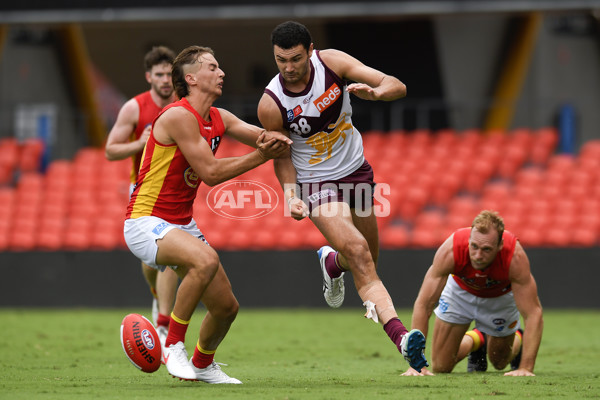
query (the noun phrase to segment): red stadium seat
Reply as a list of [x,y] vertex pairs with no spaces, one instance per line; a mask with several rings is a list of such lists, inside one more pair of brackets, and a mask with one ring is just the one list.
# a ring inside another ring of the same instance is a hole
[[68,250],[89,250],[91,239],[90,234],[91,222],[91,218],[79,217],[77,218],[70,218],[65,228],[64,244],[64,248]]
[[544,245],[552,247],[567,247],[571,245],[572,238],[572,234],[569,230],[563,229],[559,227],[552,227],[544,232]]
[[34,249],[36,245],[36,233],[35,229],[15,229],[9,234],[8,248],[13,251],[30,251]]
[[412,232],[410,242],[410,246],[416,248],[436,248],[441,245],[445,238],[444,236],[445,232],[441,229],[430,229],[422,227],[416,227]]
[[36,138],[32,138],[24,141],[21,145],[21,150],[19,160],[18,168],[23,172],[31,172],[38,171],[41,169],[42,157],[44,152],[45,146],[45,142],[41,139]]
[[579,226],[572,230],[572,234],[571,245],[577,247],[594,247],[598,245],[598,241],[599,237],[597,229],[590,227],[583,226]]
[[538,130],[534,134],[534,140],[532,144],[530,161],[536,165],[544,166],[555,151],[558,143],[558,132],[553,128],[543,128]]
[[545,239],[544,231],[532,226],[523,226],[518,232],[510,231],[516,234],[521,244],[527,248],[534,247],[540,247],[544,245],[544,237]]
[[38,234],[37,247],[43,250],[54,251],[61,249],[63,247],[64,239],[64,231],[65,219],[61,216],[57,217],[53,216],[43,216],[40,222],[40,228]]
[[90,247],[91,249],[102,250],[112,250],[118,247],[120,239],[119,236],[123,234],[122,224],[114,220],[103,218],[99,218],[93,225],[91,230]]
[[2,157],[0,157],[0,170],[2,171],[4,179],[0,183],[4,184],[12,181],[12,175],[17,166],[20,155],[20,148],[18,143],[16,139],[11,137],[10,138],[4,137],[6,138],[0,138],[0,154],[2,154]]
[[582,145],[579,154],[579,159],[596,159],[596,160],[600,159],[600,139],[593,139],[589,140]]
[[409,231],[404,225],[388,225],[387,227],[381,230],[380,237],[380,243],[381,247],[387,249],[404,248],[408,246],[410,242],[410,238]]

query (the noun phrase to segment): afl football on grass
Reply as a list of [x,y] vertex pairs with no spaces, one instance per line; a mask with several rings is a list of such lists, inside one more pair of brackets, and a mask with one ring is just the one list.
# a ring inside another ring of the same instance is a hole
[[161,345],[156,331],[152,323],[145,317],[139,314],[131,314],[126,315],[122,322],[120,330],[120,335],[122,347],[130,362],[137,368],[144,372],[150,373],[158,370],[161,364]]

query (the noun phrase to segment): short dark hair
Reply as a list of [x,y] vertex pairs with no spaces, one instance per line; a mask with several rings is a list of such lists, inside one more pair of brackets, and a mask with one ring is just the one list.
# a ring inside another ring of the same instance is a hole
[[210,47],[194,46],[189,46],[180,52],[175,59],[173,63],[172,74],[172,80],[175,92],[179,98],[183,98],[189,94],[189,88],[185,79],[185,74],[183,68],[186,65],[194,64],[202,54],[208,53],[214,56],[214,52]]
[[312,43],[312,39],[309,30],[302,24],[295,21],[287,21],[277,26],[272,32],[271,37],[272,45],[277,46],[283,49],[289,49],[301,44],[307,51]]
[[155,46],[148,52],[147,52],[144,58],[144,67],[147,72],[151,71],[153,66],[162,64],[164,63],[173,64],[175,57],[175,53],[169,48],[165,46]]

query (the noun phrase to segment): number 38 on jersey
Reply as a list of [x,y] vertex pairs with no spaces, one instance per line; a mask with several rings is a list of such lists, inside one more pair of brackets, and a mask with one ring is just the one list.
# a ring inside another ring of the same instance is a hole
[[311,127],[306,118],[300,118],[298,121],[290,124],[290,131],[298,135],[303,137],[307,137],[310,136],[311,132]]

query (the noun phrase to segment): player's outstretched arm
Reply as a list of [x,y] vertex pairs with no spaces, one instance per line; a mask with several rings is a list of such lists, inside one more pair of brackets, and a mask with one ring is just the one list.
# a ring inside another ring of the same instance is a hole
[[320,52],[323,61],[341,77],[354,82],[347,87],[347,91],[362,99],[369,100],[392,101],[405,97],[407,93],[406,85],[397,78],[377,70],[364,64],[357,59],[344,52],[333,49],[328,49]]
[[225,134],[240,142],[252,147],[257,148],[257,140],[261,133],[265,132],[265,140],[269,140],[273,138],[289,145],[293,142],[287,136],[275,131],[267,131],[257,126],[248,123],[242,120],[230,112],[224,109],[219,109],[222,118],[226,129]]
[[511,263],[509,275],[516,305],[524,320],[525,327],[523,337],[521,361],[519,369],[505,373],[506,376],[534,376],[534,368],[537,355],[541,341],[543,329],[543,313],[537,290],[537,285],[531,272],[528,257],[519,242],[517,245]]
[[204,138],[200,134],[197,121],[193,114],[181,107],[174,107],[166,111],[155,121],[154,134],[156,140],[164,145],[176,143],[190,165],[204,183],[213,186],[226,181],[260,165],[270,159],[281,157],[288,149],[288,145],[276,139],[264,140],[265,133],[261,133],[257,139],[257,150],[242,156],[216,159],[211,148]]
[[[451,235],[437,250],[432,263],[425,276],[417,298],[414,304],[411,325],[411,329],[420,329],[427,338],[428,332],[429,320],[438,302],[449,275],[454,270],[453,245],[453,235]],[[428,370],[424,368],[420,375],[416,370],[409,368],[402,376],[434,375]]]

